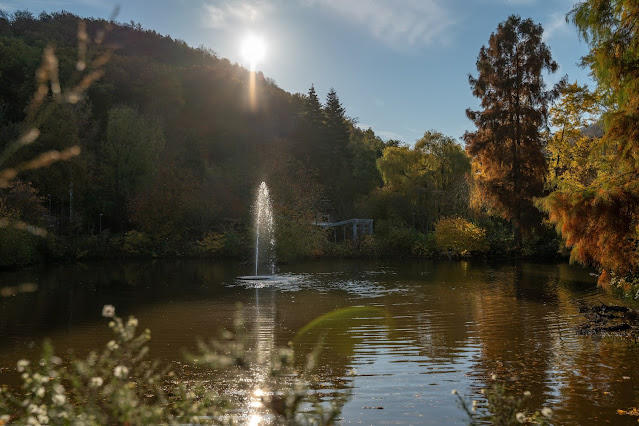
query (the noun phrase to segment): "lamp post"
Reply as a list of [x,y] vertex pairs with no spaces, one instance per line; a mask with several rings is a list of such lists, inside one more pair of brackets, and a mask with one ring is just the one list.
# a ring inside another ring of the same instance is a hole
[[101,223],[103,214],[101,212],[99,215],[99,234],[101,234],[102,227]]

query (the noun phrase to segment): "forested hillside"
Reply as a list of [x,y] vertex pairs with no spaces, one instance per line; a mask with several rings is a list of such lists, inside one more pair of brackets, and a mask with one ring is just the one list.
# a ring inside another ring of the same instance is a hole
[[[23,219],[46,228],[58,236],[96,235],[105,232],[129,237],[132,253],[180,254],[190,244],[209,237],[203,250],[241,252],[241,244],[232,245],[230,239],[243,237],[250,218],[250,206],[258,183],[265,179],[271,187],[281,220],[294,222],[285,228],[307,228],[316,214],[329,213],[338,218],[354,215],[355,200],[381,183],[375,164],[385,145],[372,131],[361,131],[347,116],[334,89],[321,101],[309,81],[309,95],[289,94],[259,72],[255,77],[256,106],[249,103],[250,71],[207,50],[191,48],[184,43],[134,25],[115,24],[95,19],[82,20],[66,12],[34,16],[26,11],[0,17],[0,129],[2,149],[18,138],[37,87],[36,73],[47,45],[54,47],[62,90],[75,84],[81,76],[78,66],[78,45],[86,30],[87,64],[109,52],[100,78],[90,84],[81,100],[74,104],[55,101],[54,97],[47,98],[33,120],[41,133],[35,142],[7,158],[5,168],[25,161],[44,151],[79,145],[83,153],[70,160],[20,174],[20,182],[5,190],[5,204],[10,203],[9,192],[29,193],[39,212]],[[297,229],[304,234],[317,230]],[[86,25],[79,34],[79,21]]]

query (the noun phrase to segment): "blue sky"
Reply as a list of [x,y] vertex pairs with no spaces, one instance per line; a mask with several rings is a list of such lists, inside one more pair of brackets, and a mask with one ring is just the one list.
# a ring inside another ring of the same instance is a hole
[[248,66],[240,53],[240,45],[248,33],[263,37],[267,50],[264,60],[256,67],[286,91],[306,93],[312,83],[323,100],[330,87],[334,87],[349,116],[357,119],[361,127],[372,127],[383,139],[394,138],[411,144],[427,130],[434,129],[460,140],[464,132],[475,128],[465,115],[466,107],[477,108],[478,102],[472,95],[468,83],[468,73],[476,74],[475,64],[478,53],[498,24],[514,13],[542,24],[545,30],[544,38],[561,69],[545,79],[549,85],[568,74],[569,80],[592,84],[587,72],[576,64],[588,50],[586,44],[578,38],[575,28],[565,22],[564,16],[577,1],[573,0],[194,0],[129,0],[120,2],[107,0],[0,0],[0,8],[8,12],[26,8],[34,13],[66,10],[82,16],[108,18],[117,3],[121,6],[117,20],[123,22],[135,21],[144,27],[185,41],[195,47],[203,45],[234,62]]

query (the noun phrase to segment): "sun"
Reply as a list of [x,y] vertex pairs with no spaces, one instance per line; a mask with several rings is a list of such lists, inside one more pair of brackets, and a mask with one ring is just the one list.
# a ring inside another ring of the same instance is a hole
[[261,37],[251,34],[246,37],[243,41],[241,47],[241,54],[245,60],[249,63],[250,69],[251,71],[255,71],[256,65],[264,59],[266,52],[266,45],[264,41]]

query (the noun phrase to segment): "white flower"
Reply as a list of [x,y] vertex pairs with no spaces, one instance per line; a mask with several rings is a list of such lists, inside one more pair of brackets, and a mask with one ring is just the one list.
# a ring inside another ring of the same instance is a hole
[[523,413],[519,412],[520,413],[517,413],[515,417],[518,422],[520,423],[524,423],[526,421],[526,417]]
[[27,360],[22,359],[18,361],[17,366],[17,371],[20,372],[24,372],[25,368],[29,365],[30,362]]
[[64,395],[60,394],[55,394],[52,398],[53,402],[58,405],[64,405],[66,401],[66,397]]
[[526,397],[530,397],[531,396],[531,392],[529,391],[524,391],[523,395]]
[[38,415],[38,421],[42,424],[47,424],[49,423],[49,419],[47,415]]
[[45,389],[42,386],[38,388],[36,392],[36,395],[40,398],[44,397],[45,393]]
[[59,384],[55,384],[53,388],[56,393],[59,394],[63,394],[65,391],[65,387]]
[[451,394],[456,395],[458,394],[458,391],[454,389],[451,391]]
[[97,387],[95,388],[102,386],[103,382],[103,379],[100,377],[95,377],[91,378],[90,386],[92,387]]
[[120,365],[115,367],[113,372],[116,377],[122,379],[126,378],[128,375],[129,371],[127,367],[125,366]]
[[29,413],[35,413],[39,411],[39,409],[37,405],[33,404],[29,404],[28,408],[27,409]]
[[112,340],[107,343],[107,348],[112,351],[118,349],[119,347],[119,345],[113,340]]
[[130,317],[127,323],[127,326],[132,327],[136,327],[138,326],[138,322],[137,318],[131,317]]
[[113,305],[107,304],[108,305],[104,305],[102,311],[102,316],[107,317],[113,317],[115,314],[115,308]]
[[8,423],[10,418],[10,416],[6,414],[0,416],[0,425],[3,425]]
[[35,417],[30,416],[27,420],[27,424],[29,425],[38,426],[41,424]]
[[550,418],[552,415],[552,409],[548,407],[545,407],[541,409],[541,414],[545,417]]
[[496,374],[492,374],[491,376],[492,380],[497,380],[497,376]]

